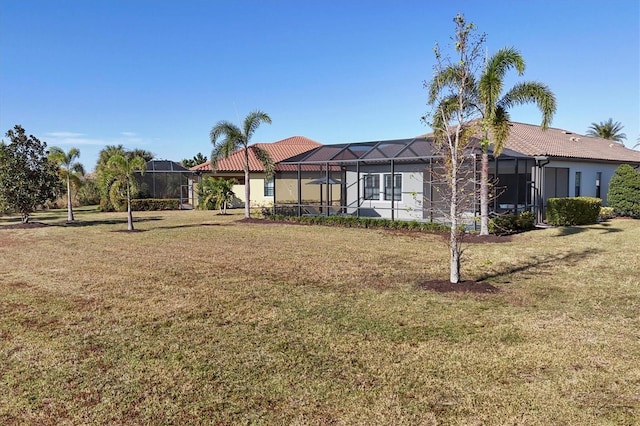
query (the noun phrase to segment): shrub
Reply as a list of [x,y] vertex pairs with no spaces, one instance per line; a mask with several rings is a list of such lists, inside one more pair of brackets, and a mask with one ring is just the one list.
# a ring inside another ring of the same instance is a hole
[[599,217],[602,220],[607,220],[615,217],[615,213],[613,208],[608,206],[604,207],[601,207]]
[[498,235],[505,235],[529,230],[534,228],[534,214],[528,210],[517,215],[510,213],[496,216],[489,221],[489,232]]
[[395,220],[372,218],[364,217],[360,218],[353,216],[294,216],[287,214],[269,214],[263,216],[269,220],[330,226],[381,229],[408,229],[420,231],[448,231],[449,227],[441,223]]
[[600,213],[601,203],[601,199],[593,197],[573,197],[571,198],[549,198],[547,202],[546,219],[548,224],[562,226],[582,225],[591,224],[596,222]]
[[[179,199],[148,199],[131,199],[131,206],[132,210],[137,211],[147,211],[170,210],[178,210],[180,206]],[[126,202],[125,205],[126,208]]]
[[616,215],[629,217],[640,218],[640,172],[629,165],[623,164],[617,168],[610,181],[608,195],[608,205],[613,208]]

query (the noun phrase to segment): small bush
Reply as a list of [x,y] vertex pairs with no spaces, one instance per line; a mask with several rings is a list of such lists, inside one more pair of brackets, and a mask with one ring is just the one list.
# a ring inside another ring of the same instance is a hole
[[547,202],[546,219],[548,224],[559,226],[567,226],[591,224],[596,222],[600,213],[601,203],[601,199],[593,197],[573,197],[571,198],[549,198]]
[[[131,206],[132,210],[137,211],[148,211],[171,210],[178,210],[180,206],[179,199],[131,199]],[[125,204],[126,207],[126,201]]]
[[489,233],[497,235],[505,235],[530,230],[534,228],[534,222],[535,222],[533,213],[528,210],[517,215],[515,214],[505,214],[496,216],[489,221]]
[[616,215],[636,218],[640,218],[640,172],[629,165],[623,164],[617,168],[610,181],[608,195],[608,205],[613,208]]
[[607,207],[601,207],[599,217],[602,220],[607,220],[616,217],[613,207],[605,206]]

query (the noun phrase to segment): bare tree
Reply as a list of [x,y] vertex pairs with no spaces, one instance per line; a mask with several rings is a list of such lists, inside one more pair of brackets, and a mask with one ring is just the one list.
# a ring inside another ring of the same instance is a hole
[[476,82],[474,76],[482,65],[482,49],[485,39],[485,34],[476,35],[474,23],[466,23],[462,15],[457,15],[454,19],[455,27],[454,44],[455,54],[454,58],[443,56],[438,43],[434,49],[436,60],[434,79],[424,84],[429,91],[429,103],[434,109],[424,119],[434,130],[434,147],[438,155],[442,158],[440,162],[443,173],[444,182],[442,194],[448,205],[448,210],[445,215],[451,227],[449,241],[450,263],[450,283],[458,283],[461,279],[461,267],[462,239],[464,232],[463,216],[469,205],[469,201],[475,197],[474,191],[475,185],[474,181],[469,182],[469,170],[474,168],[475,158],[472,154],[473,150],[473,136],[478,130],[471,121],[476,110],[473,104]]

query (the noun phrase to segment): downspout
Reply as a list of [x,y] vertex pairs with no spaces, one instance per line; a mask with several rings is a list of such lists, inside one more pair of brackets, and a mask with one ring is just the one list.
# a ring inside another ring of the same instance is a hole
[[299,162],[297,165],[297,196],[298,200],[297,207],[297,216],[300,217],[302,216],[302,204],[301,206],[302,200],[301,179],[301,165]]
[[391,160],[391,220],[394,221],[395,219],[395,167],[394,162],[395,161]]
[[360,207],[361,203],[360,196],[361,198],[360,185],[361,185],[360,178],[360,162],[356,162],[356,172],[357,176],[356,177],[357,188],[356,209],[356,217],[360,217]]
[[326,199],[327,205],[326,212],[326,216],[330,216],[330,211],[332,200],[332,196],[330,180],[330,165],[328,161],[326,164]]
[[277,173],[275,170],[272,177],[273,181],[273,197],[272,214],[275,215],[276,213],[277,192]]
[[434,194],[433,187],[433,161],[430,157],[429,162],[429,212],[430,222],[433,223],[434,219],[434,210],[433,212],[434,207],[433,198]]
[[520,213],[518,208],[519,202],[519,160],[517,157],[515,160],[515,166],[516,186],[515,202],[516,210],[516,214]]

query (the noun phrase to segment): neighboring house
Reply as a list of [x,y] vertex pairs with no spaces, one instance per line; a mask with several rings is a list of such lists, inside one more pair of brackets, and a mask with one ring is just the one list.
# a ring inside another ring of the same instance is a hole
[[193,181],[194,173],[177,163],[167,160],[151,160],[146,163],[145,173],[142,175],[136,173],[139,185],[139,198],[176,199],[180,200],[180,208],[192,208],[194,200]]
[[[539,222],[543,221],[547,198],[559,197],[590,196],[601,198],[606,206],[610,178],[620,163],[640,167],[640,153],[613,141],[580,135],[560,129],[550,128],[544,131],[538,126],[512,122],[510,135],[503,152],[497,159],[491,157],[490,174],[494,182],[493,212],[533,210]],[[299,168],[323,165],[325,169],[340,169],[342,211],[348,214],[396,219],[440,220],[446,207],[443,203],[439,185],[434,177],[440,157],[433,147],[431,134],[419,138],[322,146],[305,154],[280,163]],[[469,180],[473,186],[479,177],[480,150],[470,152],[470,161]],[[480,212],[477,198],[470,206],[468,216],[471,220]]]
[[[275,175],[270,179],[266,177],[264,167],[252,151],[249,152],[251,206],[273,206],[276,196],[281,203],[297,203],[299,199],[309,203],[316,203],[319,199],[320,192],[319,185],[306,184],[323,176],[321,167],[304,167],[299,176],[296,166],[282,165],[280,161],[308,152],[323,145],[317,142],[302,136],[294,136],[283,140],[271,143],[259,143],[255,144],[269,153],[275,165]],[[245,183],[244,166],[244,149],[232,153],[228,158],[219,158],[215,172],[212,168],[210,160],[189,169],[197,174],[197,182],[206,175],[227,179],[235,178],[238,183],[233,189],[237,199],[234,207],[244,206],[244,187]],[[336,199],[340,199],[339,186],[332,190],[332,194]]]

